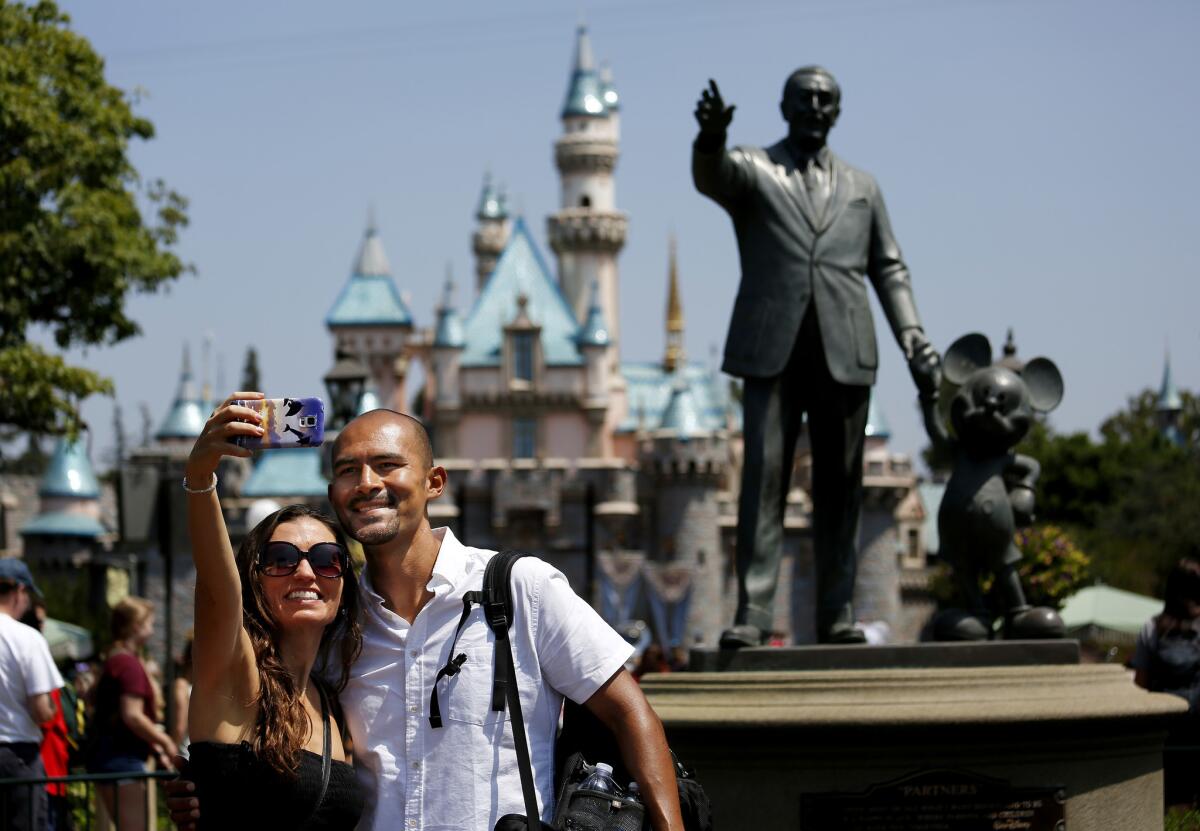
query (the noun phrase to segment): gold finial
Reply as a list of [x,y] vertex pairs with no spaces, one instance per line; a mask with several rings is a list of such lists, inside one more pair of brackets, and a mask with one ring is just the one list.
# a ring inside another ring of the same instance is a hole
[[666,321],[666,349],[663,362],[664,368],[669,374],[684,362],[683,340],[684,320],[678,280],[677,254],[675,234],[671,233],[669,243],[669,279]]

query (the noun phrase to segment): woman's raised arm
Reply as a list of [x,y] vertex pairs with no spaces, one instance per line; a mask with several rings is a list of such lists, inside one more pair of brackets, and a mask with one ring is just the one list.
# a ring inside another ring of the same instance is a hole
[[193,657],[194,683],[199,687],[211,689],[228,680],[228,674],[245,637],[242,627],[241,582],[215,486],[217,466],[222,456],[248,457],[252,452],[234,443],[238,436],[262,436],[259,413],[246,407],[234,405],[232,401],[264,398],[261,392],[236,392],[215,410],[197,439],[186,464],[184,486],[188,493],[188,528],[196,574]]

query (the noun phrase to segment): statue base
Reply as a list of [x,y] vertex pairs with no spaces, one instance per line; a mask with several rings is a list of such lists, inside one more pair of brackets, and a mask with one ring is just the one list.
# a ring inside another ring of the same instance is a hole
[[[671,747],[694,771],[713,801],[715,828],[821,831],[899,831],[935,828],[947,831],[1011,828],[1045,831],[1149,831],[1163,828],[1162,755],[1167,726],[1187,710],[1181,698],[1138,690],[1120,665],[1079,664],[1077,643],[1051,642],[742,650],[724,655],[693,654],[699,665],[724,659],[730,670],[644,675],[643,688],[666,727]],[[830,661],[845,652],[854,668],[829,668]],[[879,665],[898,656],[909,665]],[[765,668],[754,671],[731,669],[756,664]]]

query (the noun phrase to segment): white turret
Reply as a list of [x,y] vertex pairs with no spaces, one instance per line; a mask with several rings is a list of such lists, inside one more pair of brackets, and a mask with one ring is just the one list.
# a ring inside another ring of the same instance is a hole
[[[576,55],[566,100],[561,114],[564,132],[555,145],[555,159],[561,178],[561,210],[548,218],[548,238],[558,258],[559,281],[577,321],[583,323],[588,313],[591,285],[598,284],[600,304],[612,344],[619,346],[619,320],[617,256],[625,243],[628,216],[616,210],[613,174],[618,155],[615,115],[605,103],[606,88],[595,68],[586,27],[581,26],[577,33]],[[608,92],[616,100],[610,84]]]

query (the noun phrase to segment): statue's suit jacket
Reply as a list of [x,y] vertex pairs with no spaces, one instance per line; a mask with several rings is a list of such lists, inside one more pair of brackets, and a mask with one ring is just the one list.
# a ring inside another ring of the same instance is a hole
[[819,217],[814,209],[790,149],[782,141],[768,148],[738,148],[707,153],[694,146],[692,166],[696,188],[723,206],[732,217],[739,245],[741,278],[725,348],[723,370],[733,376],[767,378],[780,374],[787,363],[809,304],[814,302],[826,358],[832,378],[845,385],[873,385],[879,357],[864,276],[871,280],[894,333],[920,324],[913,300],[909,275],[893,235],[880,191],[873,177],[829,154],[832,190]]

